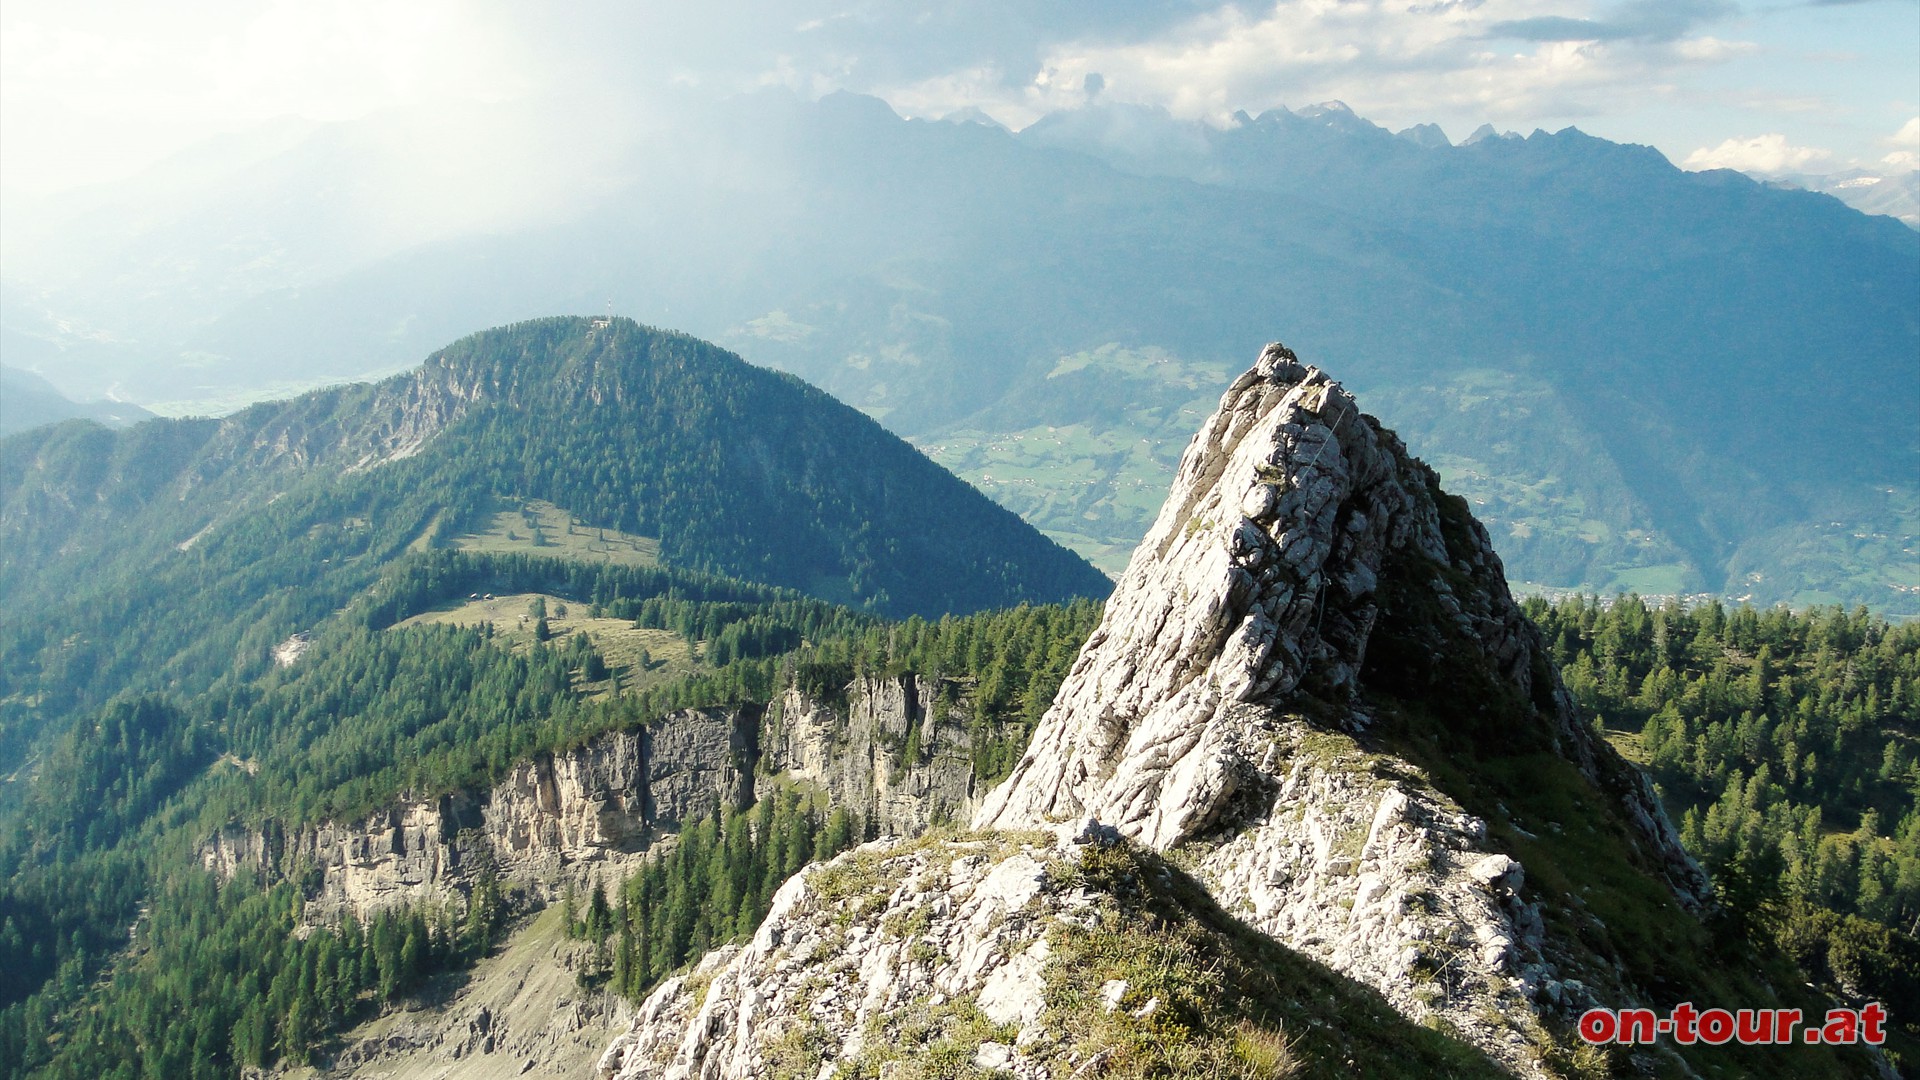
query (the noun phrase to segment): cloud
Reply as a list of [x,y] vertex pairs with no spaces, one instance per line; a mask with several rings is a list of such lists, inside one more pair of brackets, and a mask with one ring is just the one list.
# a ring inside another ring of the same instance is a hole
[[[841,89],[878,95],[908,116],[938,117],[973,107],[1017,128],[1050,111],[1098,102],[1158,106],[1179,117],[1226,123],[1234,112],[1339,98],[1367,117],[1396,126],[1433,121],[1470,128],[1488,120],[1522,129],[1687,107],[1690,77],[1754,50],[1721,27],[1738,12],[1729,0],[1110,0],[711,0],[698,6],[607,0],[554,0],[534,6],[499,0],[426,0],[399,6],[367,0],[207,0],[206,4],[162,9],[128,0],[9,0],[0,17],[0,78],[12,166],[87,152],[107,153],[237,127],[272,114],[338,120],[398,105],[566,94],[581,104],[648,99],[688,88],[721,95],[777,85],[810,97]],[[75,126],[74,115],[117,116],[117,127]],[[1711,142],[1725,132],[1711,129],[1680,144]],[[1780,126],[1769,116],[1747,130]]]
[[1690,170],[1731,169],[1752,173],[1775,174],[1803,172],[1816,165],[1829,161],[1833,156],[1829,150],[1816,148],[1791,146],[1783,133],[1769,133],[1745,139],[1728,139],[1716,147],[1697,149],[1684,160],[1683,167]]
[[1632,0],[1615,8],[1610,17],[1603,20],[1550,15],[1495,22],[1487,30],[1487,36],[1539,42],[1640,40],[1666,42],[1678,40],[1699,25],[1720,20],[1737,13],[1737,7],[1726,0]]
[[1527,41],[1544,42],[1617,40],[1637,36],[1631,29],[1587,19],[1558,16],[1540,16],[1531,18],[1498,22],[1489,27],[1487,36],[1493,38],[1510,38]]
[[[1044,51],[1040,69],[1023,85],[1007,87],[994,101],[970,101],[1017,127],[1051,110],[1083,104],[1086,74],[1103,76],[1101,101],[1161,106],[1178,116],[1225,123],[1232,113],[1339,97],[1368,117],[1392,123],[1568,120],[1614,110],[1624,101],[1657,99],[1670,93],[1676,77],[1751,50],[1749,44],[1699,35],[1695,30],[1734,11],[1724,0],[1617,3],[1596,19],[1567,15],[1549,0],[1487,0],[1483,3],[1414,3],[1398,0],[1290,0],[1258,6],[1223,5],[1148,36],[1062,39]],[[915,99],[936,97],[927,82],[910,87]],[[1496,35],[1498,27],[1531,28],[1525,35]],[[895,101],[892,87],[878,92]]]
[[1920,169],[1920,115],[1910,119],[1892,135],[1882,140],[1882,144],[1894,147],[1894,151],[1881,158],[1882,163],[1901,169]]

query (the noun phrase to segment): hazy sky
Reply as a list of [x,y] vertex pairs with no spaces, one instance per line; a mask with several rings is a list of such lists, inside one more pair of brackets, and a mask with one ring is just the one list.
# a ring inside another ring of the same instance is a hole
[[1315,0],[1240,4],[981,0],[650,2],[457,3],[452,0],[142,3],[121,0],[8,0],[0,6],[0,183],[16,191],[46,191],[126,175],[187,143],[283,117],[342,121],[388,107],[546,99],[596,101],[683,83],[722,93],[779,84],[815,94],[839,87],[878,94],[907,115],[935,116],[975,105],[1016,129],[1050,110],[1099,99],[1161,105],[1180,115],[1221,120],[1232,112],[1339,99],[1390,128],[1437,120],[1456,141],[1484,121],[1523,132],[1572,124],[1609,139],[1653,144],[1679,164],[1813,172],[1920,165],[1920,4],[1913,0],[1624,0]]

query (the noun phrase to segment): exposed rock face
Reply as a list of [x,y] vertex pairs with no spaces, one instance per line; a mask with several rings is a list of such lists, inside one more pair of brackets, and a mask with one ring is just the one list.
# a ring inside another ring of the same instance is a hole
[[711,953],[693,972],[658,986],[599,1060],[601,1080],[815,1080],[822,1077],[985,1076],[1061,1080],[1117,1075],[1232,1077],[1294,1075],[1287,1060],[1363,1062],[1372,1076],[1501,1076],[1496,1062],[1399,1016],[1374,994],[1248,930],[1210,902],[1191,878],[1096,823],[1077,823],[1046,833],[990,833],[874,842],[799,874],[776,894],[768,919],[750,942]]
[[228,879],[246,867],[284,874],[303,864],[320,869],[320,885],[306,912],[310,921],[327,921],[350,909],[358,915],[425,902],[463,904],[479,869],[488,866],[539,895],[598,871],[610,881],[663,836],[714,812],[751,806],[757,780],[767,785],[777,773],[817,785],[831,801],[861,815],[883,833],[914,836],[937,823],[966,820],[977,807],[968,724],[969,706],[958,689],[908,675],[892,678],[858,677],[831,703],[790,688],[770,710],[757,705],[680,711],[643,729],[608,733],[571,752],[524,761],[489,792],[398,804],[353,822],[331,822],[291,832],[233,827],[215,834],[200,849],[202,865]]
[[[1202,874],[1220,903],[1286,944],[1374,986],[1411,1017],[1437,1012],[1487,1050],[1526,1072],[1524,1022],[1489,1023],[1488,1015],[1527,1017],[1529,999],[1561,1000],[1567,992],[1540,954],[1541,918],[1525,899],[1520,865],[1488,845],[1485,826],[1405,767],[1385,777],[1339,765],[1369,721],[1361,690],[1374,682],[1503,697],[1623,810],[1650,861],[1662,866],[1682,903],[1699,905],[1707,887],[1642,779],[1579,723],[1534,630],[1514,605],[1483,529],[1439,493],[1436,478],[1333,381],[1276,343],[1230,389],[1185,453],[1168,499],[1013,775],[985,799],[976,827],[1029,828],[1089,815],[1158,850],[1199,842]],[[1436,997],[1420,993],[1415,974],[1445,963],[1460,977]],[[1369,644],[1392,642],[1392,663],[1369,665]]]
[[957,688],[909,674],[891,678],[860,676],[847,689],[845,709],[807,697],[797,688],[789,688],[770,715],[764,738],[764,773],[781,773],[822,786],[835,804],[862,815],[882,834],[917,835],[936,823],[968,820],[979,804],[973,777],[972,744],[968,728],[969,704],[962,698],[949,708],[941,698],[958,698]]
[[379,910],[428,902],[462,904],[482,866],[492,866],[502,876],[544,895],[568,877],[579,877],[607,863],[610,874],[679,823],[750,803],[761,708],[682,710],[644,729],[611,733],[559,757],[543,755],[516,767],[506,779],[481,796],[462,794],[386,808],[356,822],[330,822],[288,834],[275,830],[224,829],[201,847],[203,865],[227,878],[247,867],[284,875],[302,864],[320,869],[320,884],[306,911],[309,921],[327,921],[350,909],[362,918]]
[[[1389,558],[1413,554],[1443,566],[1452,562],[1425,471],[1334,382],[1275,344],[1234,384],[1186,451],[1163,510],[1131,561],[1104,615],[1011,778],[988,797],[978,824],[1016,826],[1091,813],[1158,848],[1165,849],[1213,827],[1238,791],[1257,781],[1266,739],[1247,739],[1248,722],[1260,712],[1238,707],[1281,701],[1311,675],[1320,695],[1344,700],[1354,691],[1379,607],[1375,591]],[[1516,639],[1522,625],[1509,599],[1484,643],[1525,695],[1534,672]],[[1477,585],[1506,597],[1496,561],[1484,561]]]
[[[915,844],[879,840],[790,879],[774,897],[769,915],[749,944],[714,951],[691,974],[664,982],[640,1007],[630,1031],[614,1040],[600,1060],[599,1075],[610,1080],[735,1080],[828,1072],[835,1064],[862,1063],[881,1070],[894,1048],[873,1039],[900,1012],[975,1011],[988,1023],[1032,1032],[1046,1007],[1043,971],[1051,953],[1045,933],[1060,919],[1088,919],[1093,896],[1051,882],[1047,868],[1072,863],[1072,846],[1051,844],[1046,837],[995,837]],[[1005,1042],[975,1040],[974,1060],[1024,1079],[1055,1075],[1008,1034]],[[816,1053],[823,1060],[810,1070],[803,1061]]]

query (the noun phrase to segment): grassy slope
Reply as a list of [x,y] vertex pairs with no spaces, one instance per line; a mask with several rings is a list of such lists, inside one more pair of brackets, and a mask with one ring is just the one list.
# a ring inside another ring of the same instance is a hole
[[523,554],[629,566],[652,566],[660,564],[659,539],[628,534],[617,529],[588,526],[578,516],[543,500],[499,499],[495,510],[472,531],[451,537],[447,545],[458,550],[505,554]]
[[[391,629],[420,625],[493,626],[495,644],[522,654],[535,644],[535,623],[527,614],[536,598],[546,602],[550,640],[561,641],[577,633],[585,633],[616,679],[620,691],[636,691],[659,685],[712,668],[699,662],[688,640],[667,629],[635,628],[630,620],[594,617],[589,605],[549,594],[515,593],[459,602],[404,620]],[[610,696],[616,689],[612,678],[590,683],[576,681],[574,689],[590,697]]]

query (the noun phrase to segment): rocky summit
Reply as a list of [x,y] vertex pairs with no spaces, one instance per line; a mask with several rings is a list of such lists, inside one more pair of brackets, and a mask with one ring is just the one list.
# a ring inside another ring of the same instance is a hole
[[[1566,1020],[1594,1001],[1642,1000],[1645,994],[1590,912],[1567,921],[1580,900],[1533,886],[1512,836],[1535,837],[1432,746],[1533,747],[1536,784],[1558,784],[1589,820],[1529,824],[1605,833],[1648,902],[1689,923],[1712,904],[1706,877],[1684,852],[1649,783],[1578,718],[1538,633],[1514,603],[1484,529],[1340,384],[1275,343],[1233,384],[1186,451],[1166,502],[1011,777],[986,796],[966,837],[874,844],[793,879],[750,946],[713,956],[694,976],[662,985],[602,1063],[608,1077],[868,1074],[889,1059],[903,1015],[971,1054],[974,1065],[1036,1077],[1097,1076],[1115,1037],[1089,1040],[1090,1016],[1164,1007],[1112,984],[1084,994],[1062,990],[1059,954],[1085,930],[1143,917],[1141,896],[1184,894],[1180,908],[1214,912],[1218,934],[1244,934],[1314,970],[1352,981],[1404,1023],[1446,1032],[1474,1053],[1475,1069],[1532,1076],[1564,1071]],[[1131,852],[1139,873],[1115,876],[1091,870],[1109,848]]]
[[[1503,691],[1526,707],[1512,719],[1542,729],[1593,785],[1612,791],[1682,904],[1697,909],[1707,889],[1645,781],[1578,720],[1536,633],[1510,597],[1499,560],[1477,522],[1448,506],[1435,477],[1337,383],[1275,343],[1229,389],[1184,456],[1169,498],[1013,776],[988,797],[975,825],[1009,829],[1090,816],[1159,851],[1191,843],[1217,900],[1271,936],[1371,985],[1412,1016],[1437,1010],[1497,1057],[1523,1058],[1532,1002],[1564,1002],[1568,993],[1541,951],[1542,917],[1523,897],[1524,866],[1489,844],[1486,825],[1432,786],[1354,770],[1338,753],[1309,752],[1324,727],[1359,732],[1369,726],[1368,681],[1405,682],[1409,674],[1368,663],[1374,639],[1429,643],[1425,654],[1399,647],[1392,663],[1435,665],[1422,679],[1447,692]],[[1446,941],[1470,941],[1464,992],[1423,1001],[1413,973]],[[1421,603],[1383,595],[1386,583],[1426,593]]]

